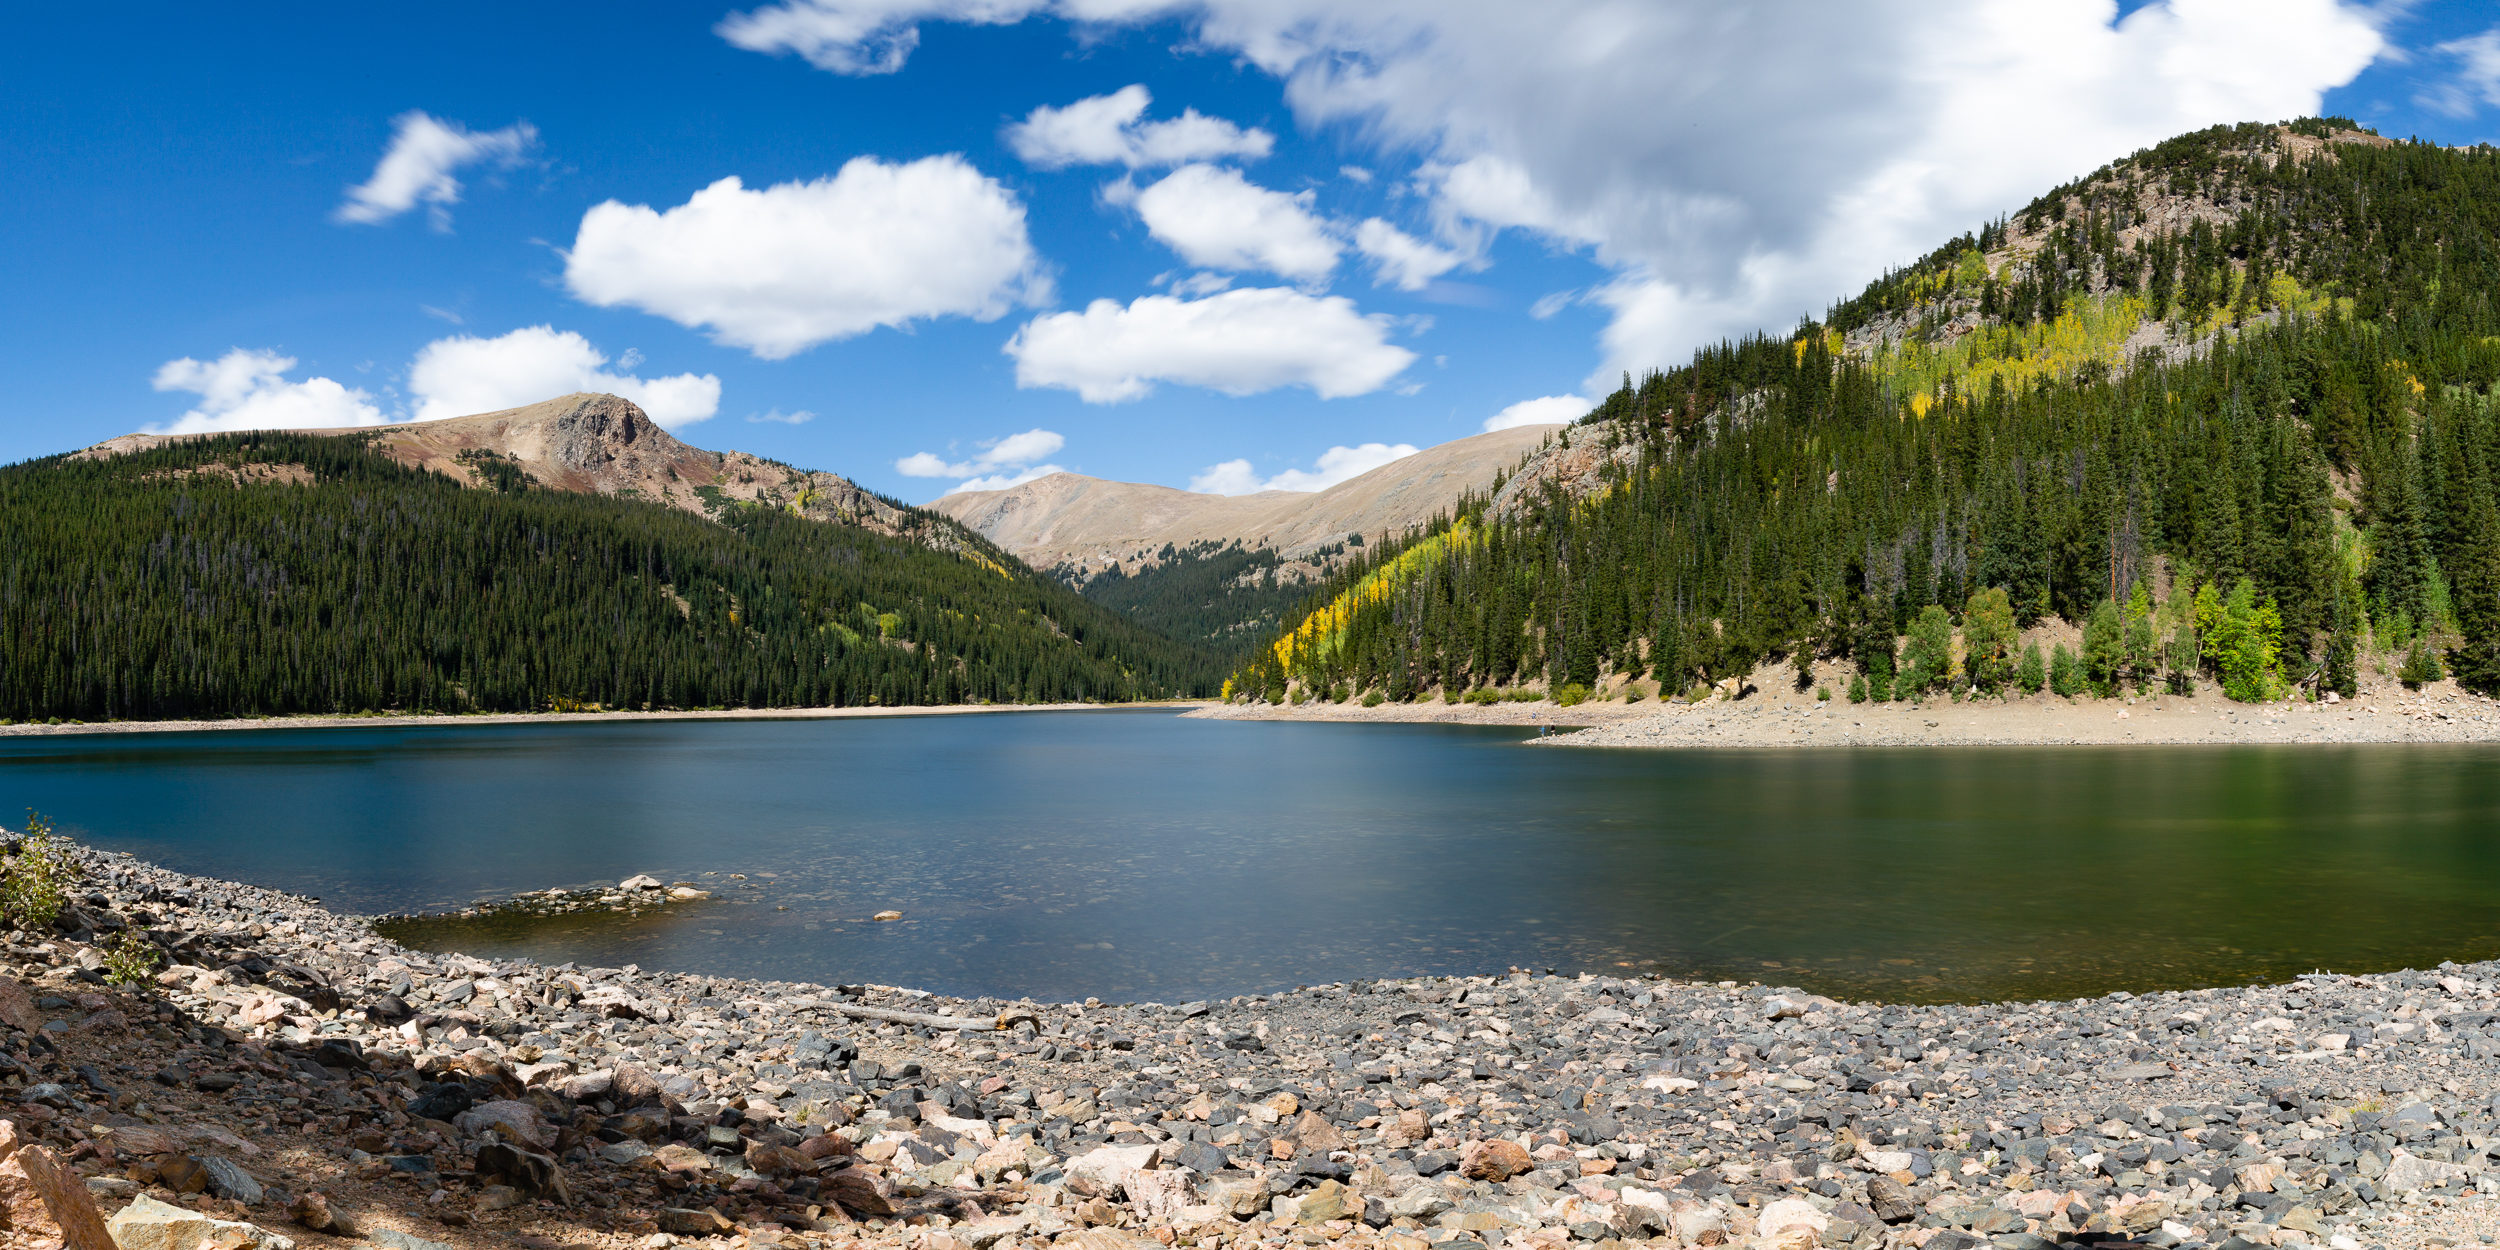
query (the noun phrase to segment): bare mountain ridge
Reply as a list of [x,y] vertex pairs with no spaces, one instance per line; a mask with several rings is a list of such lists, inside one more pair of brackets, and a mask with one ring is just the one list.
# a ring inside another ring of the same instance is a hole
[[1406,530],[1452,509],[1467,492],[1488,492],[1497,475],[1512,471],[1557,432],[1555,426],[1528,426],[1463,438],[1424,450],[1316,493],[1269,491],[1245,496],[1224,496],[1061,473],[1001,490],[956,493],[925,506],[955,519],[1038,568],[1063,567],[1090,574],[1115,563],[1131,568],[1154,565],[1162,547],[1239,541],[1246,548],[1269,548],[1292,561],[1357,534],[1369,539]]
[[[949,521],[883,499],[834,473],[802,470],[740,451],[715,452],[691,446],[662,428],[632,402],[611,394],[577,393],[507,410],[449,419],[384,426],[298,431],[311,434],[368,437],[375,449],[403,465],[432,470],[473,487],[493,486],[497,460],[516,466],[541,488],[647,499],[707,517],[730,503],[750,503],[785,508],[807,517],[917,540],[950,552],[966,548],[965,536]],[[74,453],[77,459],[129,454],[200,435],[127,434]]]

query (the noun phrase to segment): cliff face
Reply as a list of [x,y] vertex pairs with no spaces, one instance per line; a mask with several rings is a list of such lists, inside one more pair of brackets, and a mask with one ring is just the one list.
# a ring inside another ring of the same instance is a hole
[[[650,499],[707,517],[728,504],[749,503],[786,508],[812,518],[918,540],[943,550],[958,551],[977,544],[956,524],[878,497],[837,474],[799,469],[739,451],[716,452],[689,445],[658,425],[633,402],[611,394],[576,393],[513,409],[430,422],[312,432],[369,438],[376,449],[401,464],[432,470],[473,486],[490,487],[516,469],[539,488]],[[138,452],[189,436],[130,434],[76,452],[78,459]]]

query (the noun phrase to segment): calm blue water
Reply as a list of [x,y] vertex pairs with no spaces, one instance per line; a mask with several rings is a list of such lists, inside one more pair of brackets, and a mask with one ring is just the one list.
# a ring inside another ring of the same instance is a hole
[[610,882],[639,871],[717,885],[721,898],[633,922],[609,917],[420,926],[418,940],[475,951],[823,981],[899,983],[963,993],[1176,1000],[1337,979],[1520,967],[1660,971],[1921,999],[2081,994],[2407,966],[2500,955],[2500,750],[2478,747],[1952,749],[1646,752],[1525,749],[1518,730],[1196,721],[1145,711],[871,720],[461,726],[0,739],[0,814],[36,808],[77,837],[186,869],[314,894],[353,912],[438,909],[529,889]]

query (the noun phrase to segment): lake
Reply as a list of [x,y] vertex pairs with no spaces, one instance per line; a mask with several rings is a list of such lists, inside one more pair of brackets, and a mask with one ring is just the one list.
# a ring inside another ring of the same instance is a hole
[[1527,967],[1796,984],[1830,994],[1928,1001],[2071,996],[2417,966],[2500,955],[2500,750],[2485,746],[1941,748],[1714,751],[1553,750],[1521,747],[1519,729],[1201,721],[1146,710],[882,719],[465,725],[0,739],[0,814],[35,808],[76,838],[187,870],[312,894],[359,914],[441,909],[531,889],[608,883],[638,872],[713,886],[717,898],[646,916],[426,922],[394,930],[404,941],[477,953],[1006,996],[1178,1001],[1336,980]]

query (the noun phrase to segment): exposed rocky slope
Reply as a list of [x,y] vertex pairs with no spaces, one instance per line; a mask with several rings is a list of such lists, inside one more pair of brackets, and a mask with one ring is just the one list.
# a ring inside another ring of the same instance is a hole
[[[2045,1250],[2049,1246],[2441,1246],[2488,1236],[2500,1181],[2492,1087],[2500,1078],[2500,965],[2304,979],[2288,985],[1982,1006],[1854,1005],[1756,985],[1520,974],[1325,986],[1181,1006],[968,1002],[873,986],[809,986],[471,959],[406,951],[305,899],[167,872],[123,856],[75,851],[84,879],[57,935],[8,941],[0,997],[0,1085],[16,1135],[64,1154],[121,1228],[203,1216],[261,1227],[220,1244],[660,1245],[717,1234],[754,1246],[884,1244],[931,1250],[1360,1244],[1412,1250],[1611,1243],[1774,1250]],[[113,932],[140,929],[178,960],[142,991],[100,984]],[[26,1231],[43,1206],[0,1163],[0,1191]],[[608,893],[620,908],[657,885],[638,880]],[[734,909],[732,896],[665,906]]]
[[1315,493],[1275,491],[1230,497],[1060,473],[1004,490],[956,493],[926,506],[956,519],[1038,568],[1064,566],[1084,573],[1112,564],[1152,565],[1166,544],[1182,549],[1201,542],[1271,548],[1291,560],[1358,534],[1367,538],[1403,531],[1452,509],[1468,491],[1482,493],[1556,432],[1553,426],[1526,426],[1453,440]]
[[[740,451],[714,452],[687,444],[653,422],[637,405],[613,394],[576,393],[513,409],[437,421],[305,432],[370,438],[375,448],[404,465],[433,470],[473,486],[495,487],[517,468],[529,484],[547,489],[650,499],[705,516],[728,503],[750,502],[785,508],[814,519],[852,525],[889,535],[915,537],[949,551],[966,546],[954,525],[873,494],[835,473],[802,470]],[[74,453],[78,458],[99,458],[139,451],[191,436],[128,434]]]

